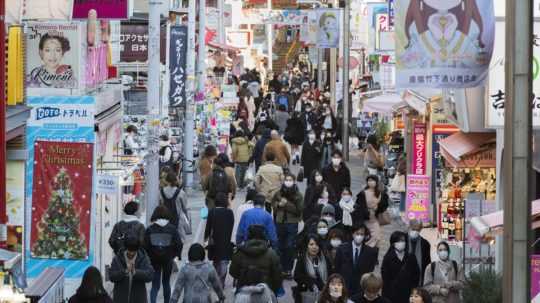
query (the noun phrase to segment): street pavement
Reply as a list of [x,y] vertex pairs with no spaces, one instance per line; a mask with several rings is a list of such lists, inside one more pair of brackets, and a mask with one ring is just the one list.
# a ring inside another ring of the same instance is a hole
[[[204,226],[205,222],[201,220],[200,211],[205,205],[205,197],[197,183],[194,188],[188,192],[188,207],[191,213],[193,234],[188,237],[187,241],[184,245],[182,264],[187,263],[187,252],[191,244],[197,241],[201,241],[202,233],[204,233]],[[363,160],[357,150],[352,150],[350,160],[347,164],[351,171],[351,189],[354,195],[360,192],[365,186],[365,174],[362,166]],[[380,246],[379,263],[380,263],[389,246],[389,238],[391,233],[397,230],[404,230],[407,228],[400,219],[395,219],[392,224],[382,227],[383,233],[383,240]],[[290,303],[294,302],[291,295],[291,287],[295,285],[295,282],[291,280],[284,280],[284,287],[286,294],[283,298],[279,298],[279,302],[283,302]],[[225,287],[226,297],[226,302],[233,302],[234,294],[233,282],[232,278],[228,276]],[[239,191],[233,203],[232,208],[236,213],[237,207],[245,201],[245,191]],[[300,192],[305,193],[306,182],[299,183]],[[171,281],[171,286],[174,290],[174,284],[176,280],[176,274],[173,274]],[[293,173],[297,173],[299,168],[297,165],[291,168]],[[161,290],[158,298],[158,302],[164,302]],[[108,289],[112,290],[112,286],[109,281]],[[151,284],[147,284],[149,293]],[[375,271],[380,272],[379,265]],[[234,233],[231,239],[235,239]],[[235,216],[236,220],[240,219]]]

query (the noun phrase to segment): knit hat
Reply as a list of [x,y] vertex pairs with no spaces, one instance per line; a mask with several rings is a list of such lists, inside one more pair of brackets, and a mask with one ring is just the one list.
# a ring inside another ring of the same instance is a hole
[[335,210],[334,206],[330,204],[327,204],[322,208],[321,215],[328,214],[333,214],[331,215],[335,216]]

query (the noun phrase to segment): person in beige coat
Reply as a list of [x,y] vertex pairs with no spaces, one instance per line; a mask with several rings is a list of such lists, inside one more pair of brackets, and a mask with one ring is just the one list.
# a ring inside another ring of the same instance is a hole
[[270,212],[271,209],[270,204],[276,192],[280,190],[282,183],[284,179],[284,175],[283,168],[275,164],[275,155],[270,151],[267,155],[267,162],[261,166],[255,177],[255,187],[257,191],[261,194],[265,196],[267,209]]
[[272,130],[271,135],[272,140],[266,144],[263,154],[262,160],[265,162],[269,161],[268,156],[269,152],[273,154],[275,158],[274,163],[282,167],[288,167],[290,162],[291,157],[288,149],[286,144],[284,143],[279,134],[277,130]]
[[456,261],[450,259],[450,252],[449,245],[445,242],[440,242],[437,246],[437,252],[439,257],[439,261],[436,261],[427,266],[424,277],[424,287],[431,295],[434,303],[457,303],[461,302],[460,297],[460,292],[463,288],[465,279],[463,269]]

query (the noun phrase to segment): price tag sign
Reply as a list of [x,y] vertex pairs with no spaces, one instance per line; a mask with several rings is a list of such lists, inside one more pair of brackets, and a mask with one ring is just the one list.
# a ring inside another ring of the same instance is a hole
[[107,175],[101,174],[103,175],[97,175],[97,180],[96,185],[97,183],[96,192],[98,194],[116,194],[118,191],[119,185],[119,181],[117,176]]

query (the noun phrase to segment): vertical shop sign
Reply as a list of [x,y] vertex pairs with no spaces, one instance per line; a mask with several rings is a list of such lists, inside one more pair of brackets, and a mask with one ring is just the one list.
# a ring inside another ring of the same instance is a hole
[[129,19],[128,12],[129,0],[113,0],[115,1],[107,0],[74,0],[73,9],[73,19],[86,19],[88,16],[88,11],[92,9],[96,10],[97,16],[101,19]]
[[[42,148],[38,149],[37,157],[35,147],[36,142],[47,141],[55,141],[57,147],[67,153],[73,147],[60,145],[64,143],[82,143],[93,144],[95,140],[94,126],[95,122],[94,115],[95,101],[94,97],[84,96],[80,97],[27,97],[27,105],[32,108],[26,129],[26,145],[28,149],[28,158],[26,163],[25,194],[27,203],[25,207],[28,217],[25,228],[25,261],[28,278],[35,278],[46,268],[52,266],[64,267],[66,278],[80,278],[87,267],[93,265],[94,251],[94,231],[92,227],[95,221],[92,215],[93,211],[93,185],[91,176],[94,168],[93,162],[89,160],[93,154],[93,148],[77,157],[71,157],[69,161],[64,159],[59,152],[54,151],[40,153]],[[34,247],[39,236],[35,234],[38,228],[45,228],[46,223],[41,222],[45,217],[47,203],[52,203],[51,199],[53,190],[66,205],[62,212],[66,211],[71,194],[74,206],[80,207],[77,202],[90,207],[77,214],[88,227],[88,234],[79,232],[85,239],[86,253],[82,253],[83,248],[79,238],[66,226],[55,226],[50,232],[65,232],[64,236],[59,236],[59,240],[64,241],[70,247],[77,246],[77,250],[67,254],[60,250],[54,250],[55,254],[49,252],[44,244],[40,244],[37,252]],[[51,161],[63,162],[62,167],[43,166],[43,160],[47,161],[47,157],[51,159],[55,157],[60,159]],[[84,172],[74,171],[74,167],[81,161],[85,161],[86,167],[80,167]],[[33,181],[35,176],[44,176],[48,174],[47,179]],[[86,176],[85,182],[77,181],[79,177]],[[45,197],[35,196],[36,191]],[[34,237],[30,234],[34,228]],[[41,212],[36,216],[39,207]],[[62,173],[61,167],[66,168]],[[35,168],[40,171],[34,173]],[[74,173],[80,174],[77,178]],[[84,191],[85,198],[82,197]]]
[[439,142],[444,139],[450,136],[452,133],[434,133],[432,143],[432,174],[434,183],[433,186],[434,189],[432,197],[434,200],[438,199],[441,186],[443,178],[443,168],[442,157],[440,151],[440,147]]
[[531,302],[540,302],[540,255],[531,255]]
[[169,52],[169,70],[170,76],[169,83],[170,81],[169,90],[169,101],[171,107],[179,107],[185,105],[186,97],[186,67],[187,59],[186,61],[187,49],[187,26],[171,26],[170,29]]
[[427,133],[426,128],[426,124],[424,123],[415,121],[413,128],[413,159],[412,170],[413,174],[420,175],[426,175],[426,163],[427,165],[426,156],[426,137]]
[[35,141],[34,146],[34,161],[32,195],[32,218],[31,225],[30,250],[32,258],[87,260],[88,256],[90,235],[90,219],[92,195],[93,161],[93,143],[81,143],[42,141]]
[[396,37],[395,41],[396,61],[398,69],[397,86],[401,88],[466,88],[480,86],[487,76],[492,55],[495,35],[494,1],[482,0],[450,1],[396,0],[395,9],[395,23]]
[[394,30],[395,9],[395,0],[388,0],[388,23],[390,31]]
[[430,177],[425,175],[408,175],[407,178],[406,207],[406,215],[408,220],[416,219],[421,221],[425,223],[429,222],[430,189]]

